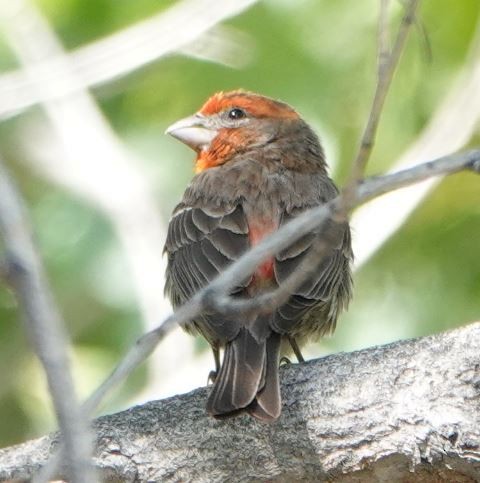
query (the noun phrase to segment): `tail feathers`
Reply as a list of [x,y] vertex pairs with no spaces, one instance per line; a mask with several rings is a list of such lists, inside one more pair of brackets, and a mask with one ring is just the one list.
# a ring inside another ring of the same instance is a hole
[[258,342],[247,329],[242,328],[236,338],[226,345],[224,359],[207,403],[207,412],[216,417],[231,416],[238,412],[246,409],[256,418],[267,421],[275,420],[280,414],[281,407],[278,374],[279,353],[281,336],[277,334],[271,334],[266,341]]
[[281,399],[279,381],[279,358],[281,338],[280,334],[272,333],[268,339],[266,345],[265,383],[258,393],[253,401],[247,409],[250,414],[258,419],[265,421],[274,421],[280,416],[281,410]]
[[221,416],[244,408],[252,402],[258,390],[264,370],[265,358],[265,343],[256,341],[247,329],[241,329],[237,337],[226,345],[224,359],[207,403],[207,411],[214,416]]

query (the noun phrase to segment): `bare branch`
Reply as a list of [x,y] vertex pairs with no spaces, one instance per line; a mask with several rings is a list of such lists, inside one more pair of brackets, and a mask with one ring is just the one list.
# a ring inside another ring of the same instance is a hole
[[[228,293],[235,284],[251,274],[260,263],[288,246],[306,234],[320,226],[338,210],[344,210],[345,204],[343,196],[339,196],[329,203],[312,209],[295,218],[253,248],[231,265],[206,287],[200,291],[186,304],[169,317],[158,327],[140,338],[110,375],[85,403],[84,407],[89,416],[105,396],[109,392],[141,363],[145,360],[167,333],[178,324],[182,325],[196,316],[208,306],[214,304],[215,308],[224,312],[230,310],[251,310],[260,304],[255,300],[228,300]],[[349,211],[358,205],[392,190],[401,188],[434,176],[453,173],[463,170],[472,170],[480,173],[480,150],[445,157],[393,174],[370,178],[361,183],[356,189],[348,207]],[[274,303],[286,295],[280,286],[278,295],[274,292],[264,296],[261,303]],[[304,279],[299,269],[287,283],[293,286],[301,283]]]
[[76,397],[67,354],[67,350],[70,344],[63,328],[64,324],[52,298],[41,262],[33,244],[31,234],[22,203],[4,167],[0,163],[0,230],[5,246],[7,277],[15,292],[24,315],[26,330],[35,351],[43,366],[65,447],[65,457],[72,482],[91,482],[96,481],[90,462],[92,450],[91,438],[85,420],[81,417],[80,410]]
[[372,149],[385,100],[396,68],[399,62],[407,37],[410,27],[414,21],[415,15],[419,0],[410,0],[403,18],[400,25],[399,30],[390,55],[387,61],[383,60],[386,50],[384,35],[386,20],[386,4],[382,0],[381,7],[381,13],[379,21],[379,29],[381,33],[380,57],[378,67],[378,76],[376,88],[370,112],[365,130],[362,137],[359,150],[353,164],[350,183],[347,183],[347,187],[363,177]]
[[[161,215],[157,209],[149,177],[142,169],[142,164],[130,154],[114,132],[88,91],[78,91],[78,79],[71,75],[67,57],[53,30],[42,15],[31,2],[11,0],[9,6],[17,5],[19,13],[10,19],[3,17],[6,36],[18,58],[32,78],[38,73],[43,59],[57,58],[57,73],[62,79],[62,86],[68,85],[78,92],[62,99],[51,99],[50,94],[58,88],[55,82],[47,83],[44,76],[38,76],[45,82],[35,84],[41,98],[45,99],[42,105],[49,122],[43,122],[42,128],[49,131],[39,139],[35,139],[35,133],[25,137],[31,140],[25,143],[32,151],[31,157],[35,168],[82,197],[106,215],[115,229],[126,255],[143,318],[151,326],[169,311],[169,306],[159,294],[163,291],[165,263],[158,248],[165,238]],[[47,155],[41,156],[43,151],[48,151]]]
[[383,77],[383,70],[387,67],[390,57],[389,28],[389,12],[390,0],[380,0],[380,5],[377,36],[377,75],[378,78]]
[[[150,402],[115,414],[99,418],[95,423],[98,444],[94,460],[105,481],[239,481],[259,481],[386,482],[471,482],[480,480],[480,414],[478,410],[480,322],[445,333],[366,349],[350,353],[338,353],[303,364],[290,364],[280,368],[284,406],[281,417],[273,424],[265,425],[245,415],[226,421],[214,420],[202,409],[208,389],[204,388],[163,400]],[[43,465],[56,446],[56,434],[0,450],[0,478],[28,479],[39,466]]]
[[333,206],[325,206],[325,210],[319,216],[315,218],[316,229],[320,231],[315,241],[310,248],[309,253],[296,268],[275,290],[260,294],[254,298],[245,299],[236,297],[232,297],[226,293],[219,293],[212,291],[207,294],[204,304],[206,308],[210,308],[218,312],[231,315],[234,313],[243,314],[252,311],[258,313],[270,313],[287,301],[294,291],[300,287],[302,283],[317,271],[320,261],[327,257],[331,252],[336,243],[336,223],[332,223],[327,226],[327,221],[331,220],[334,210]]
[[[471,43],[466,63],[448,90],[444,93],[442,101],[421,133],[400,157],[390,169],[390,173],[415,166],[421,159],[432,159],[461,150],[469,141],[477,130],[480,119],[480,22],[478,22],[475,35]],[[352,241],[355,255],[355,264],[357,268],[366,262],[393,233],[399,229],[411,213],[435,186],[439,183],[440,179],[431,178],[427,181],[412,186],[404,190],[389,193],[369,204],[363,206],[354,212],[350,223],[356,234]]]
[[[316,244],[309,255],[305,258],[297,269],[275,290],[259,296],[254,299],[240,299],[228,296],[228,290],[234,285],[224,288],[231,282],[218,277],[218,283],[210,284],[210,291],[207,295],[206,305],[216,310],[224,313],[237,312],[245,312],[251,310],[272,310],[285,302],[292,293],[296,289],[317,269],[319,261],[330,253],[335,241],[335,225],[325,226],[327,221],[334,219],[340,213],[340,223],[343,219],[345,210],[350,211],[355,207],[383,194],[441,174],[451,174],[465,169],[480,173],[480,151],[472,151],[464,154],[452,155],[419,165],[415,167],[392,174],[370,178],[360,184],[353,198],[350,198],[347,205],[345,195],[338,197],[329,203],[310,210],[290,222],[268,238],[271,248],[268,256],[272,256],[279,251],[314,229],[321,229]],[[235,282],[249,275],[252,270],[249,264],[248,271],[237,274],[236,263],[227,269],[235,273]],[[238,263],[256,250],[251,250]],[[254,263],[254,267],[263,261],[263,258]]]

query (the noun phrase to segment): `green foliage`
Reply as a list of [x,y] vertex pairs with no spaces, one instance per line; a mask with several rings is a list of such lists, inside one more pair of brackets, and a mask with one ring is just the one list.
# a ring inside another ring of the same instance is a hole
[[[364,125],[375,82],[376,28],[377,1],[328,0],[273,0],[262,2],[227,23],[252,37],[252,62],[241,70],[174,55],[94,91],[108,120],[131,150],[139,154],[154,179],[158,204],[166,218],[192,175],[191,152],[162,134],[172,121],[194,112],[212,92],[240,87],[280,98],[296,107],[318,131],[326,147],[334,177],[341,183],[346,177]],[[480,180],[472,174],[460,174],[443,181],[397,233],[357,275],[355,299],[348,314],[341,320],[335,337],[322,341],[317,353],[351,349],[435,332],[480,318]],[[76,376],[84,396],[98,384],[128,347],[143,330],[126,263],[114,233],[101,214],[72,195],[40,178],[26,163],[22,143],[25,123],[39,122],[41,114],[37,108],[0,124],[1,149],[28,203],[38,240],[56,296],[75,343],[74,359],[84,371]],[[387,170],[420,132],[462,68],[479,19],[480,3],[475,0],[424,1],[419,28],[414,28],[387,101],[369,171],[373,175]],[[0,446],[18,442],[52,428],[50,409],[43,385],[43,376],[27,343],[13,297],[7,288],[0,286],[0,395],[1,419]],[[81,46],[164,10],[175,2],[108,0],[38,0],[68,50]],[[140,370],[126,382],[117,406],[143,385],[146,371]],[[3,43],[0,47],[0,68],[13,68],[16,61]],[[392,32],[402,14],[401,2],[396,1]]]

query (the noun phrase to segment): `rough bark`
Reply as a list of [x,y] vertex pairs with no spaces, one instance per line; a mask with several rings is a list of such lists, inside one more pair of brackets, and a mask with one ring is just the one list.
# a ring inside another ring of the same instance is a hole
[[[424,482],[480,482],[480,322],[439,335],[395,343],[351,353],[340,353],[299,365],[293,364],[281,368],[283,411],[281,418],[274,425],[262,424],[245,415],[221,421],[206,417],[204,406],[208,389],[202,388],[187,394],[149,403],[97,419],[95,423],[97,434],[96,464],[105,480],[126,481],[255,481]],[[28,479],[59,444],[55,434],[0,451],[0,479]]]

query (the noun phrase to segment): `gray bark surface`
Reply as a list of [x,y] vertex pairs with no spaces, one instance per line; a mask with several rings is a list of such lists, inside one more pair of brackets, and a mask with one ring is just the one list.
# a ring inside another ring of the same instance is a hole
[[[221,421],[207,417],[204,407],[209,388],[202,388],[187,394],[149,403],[97,419],[94,424],[97,434],[96,464],[105,480],[124,481],[193,481],[197,482],[228,481],[270,481],[281,482],[304,481],[373,482],[480,482],[480,322],[447,333],[366,349],[358,352],[337,354],[300,364],[281,367],[283,414],[275,424],[260,423],[246,415]],[[49,435],[42,438],[0,450],[0,479],[27,479],[44,463],[58,445],[57,435]]]

